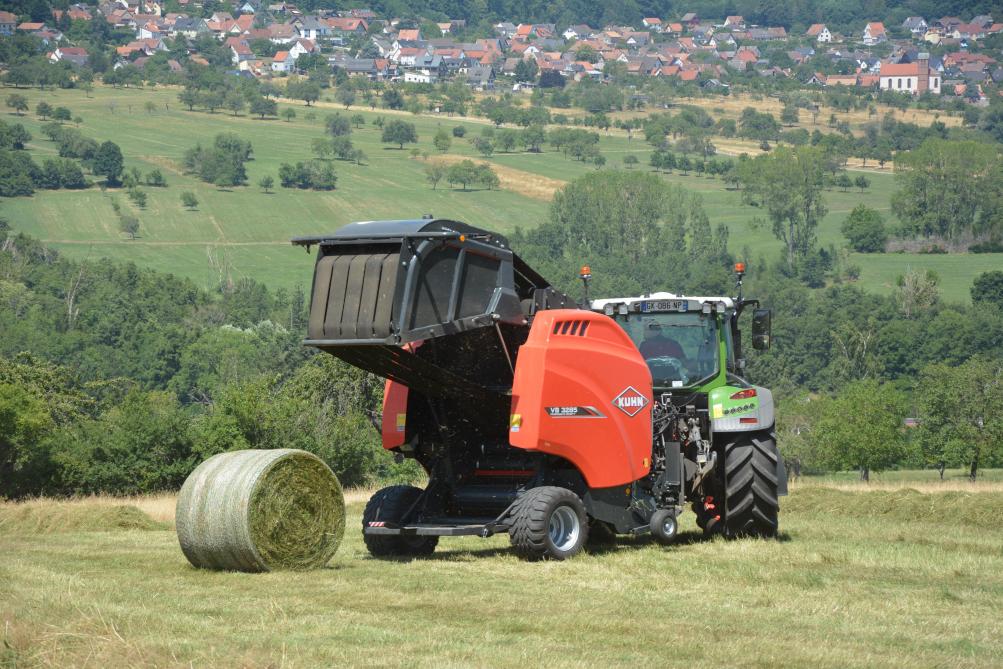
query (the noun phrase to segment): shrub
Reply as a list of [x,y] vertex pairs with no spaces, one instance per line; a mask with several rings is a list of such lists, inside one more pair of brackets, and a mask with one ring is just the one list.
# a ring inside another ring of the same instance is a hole
[[985,253],[1003,253],[1003,241],[997,240],[992,240],[975,244],[969,246],[969,252],[978,254]]
[[328,162],[316,160],[298,162],[294,165],[284,162],[279,169],[279,177],[281,186],[287,188],[311,189],[316,190],[333,190],[336,186],[337,177],[332,166]]
[[246,171],[244,163],[251,159],[252,148],[250,143],[231,133],[221,133],[216,136],[212,146],[205,147],[199,144],[185,152],[184,163],[186,170],[196,174],[201,180],[220,186],[234,186],[242,184],[246,181]]
[[167,183],[163,173],[158,169],[154,169],[148,173],[146,180],[147,185],[153,187],[166,187]]

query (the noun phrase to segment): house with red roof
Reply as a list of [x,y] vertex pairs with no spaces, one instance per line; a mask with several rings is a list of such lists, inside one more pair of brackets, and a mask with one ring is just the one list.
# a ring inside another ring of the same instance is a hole
[[254,55],[246,40],[238,38],[232,38],[228,40],[231,53],[231,60],[234,65],[238,65],[243,62],[254,59]]
[[885,28],[882,22],[867,22],[862,37],[864,45],[872,46],[883,42],[887,40],[887,36]]
[[369,26],[366,20],[362,18],[350,17],[331,17],[326,20],[329,27],[333,35],[343,37],[368,33]]
[[814,39],[819,43],[830,43],[832,40],[832,35],[825,24],[819,23],[811,25],[807,31],[806,36]]
[[277,73],[288,73],[294,70],[295,62],[295,57],[291,56],[288,50],[277,51],[273,59],[271,65],[272,72]]
[[301,55],[320,53],[320,49],[312,40],[301,38],[296,40],[293,45],[289,50],[290,55],[298,59]]
[[270,39],[274,44],[291,44],[297,35],[294,26],[288,24],[274,23],[266,27],[271,36]]
[[925,54],[921,54],[921,57],[914,62],[908,63],[882,63],[879,72],[879,89],[899,92],[907,92],[914,95],[918,95],[928,92],[939,95],[941,91],[941,74],[929,67],[929,61]]
[[956,39],[973,40],[984,39],[987,35],[985,27],[981,25],[973,23],[963,24],[956,25],[951,35]]
[[518,24],[513,40],[514,39],[522,41],[526,41],[536,36],[536,33],[533,24]]
[[0,35],[11,35],[16,31],[18,20],[18,16],[10,12],[4,11],[0,11]]
[[49,61],[53,63],[67,62],[74,67],[83,67],[87,65],[89,58],[87,51],[83,48],[75,47],[59,47],[48,54]]

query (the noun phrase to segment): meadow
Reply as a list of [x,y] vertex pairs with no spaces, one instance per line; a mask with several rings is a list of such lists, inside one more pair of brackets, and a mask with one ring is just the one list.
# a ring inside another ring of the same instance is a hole
[[[441,182],[435,190],[424,180],[424,160],[382,144],[373,121],[377,116],[406,118],[417,126],[420,150],[437,157],[431,141],[439,127],[465,126],[468,139],[486,127],[483,121],[360,109],[320,102],[311,108],[286,102],[298,112],[295,120],[261,119],[245,114],[189,112],[177,101],[177,88],[119,89],[99,86],[89,95],[73,90],[25,91],[33,110],[39,99],[66,106],[83,119],[81,132],[100,141],[110,139],[122,146],[127,168],[160,169],[168,180],[168,188],[145,188],[150,200],[144,209],[136,209],[120,191],[102,190],[39,192],[34,197],[3,200],[0,212],[17,229],[33,235],[73,257],[114,258],[189,277],[203,287],[216,282],[221,268],[234,278],[251,277],[276,288],[308,284],[312,262],[287,242],[291,236],[329,231],[355,220],[416,217],[427,213],[460,220],[504,233],[544,221],[552,191],[595,167],[568,158],[546,146],[544,153],[497,153],[488,160],[501,172],[501,189],[461,191]],[[266,193],[255,185],[264,174],[275,176],[281,163],[311,159],[310,141],[323,135],[327,113],[362,114],[367,123],[350,138],[368,157],[362,166],[335,160],[339,186],[332,192],[281,189]],[[937,270],[945,300],[966,302],[971,281],[980,272],[1003,265],[1003,254],[967,255],[855,254],[852,261],[862,268],[860,284],[879,293],[892,291],[896,277],[908,268]],[[741,203],[740,192],[728,190],[720,179],[675,173],[662,178],[700,193],[712,222],[729,225],[731,250],[749,260],[775,257],[780,248],[759,210]],[[255,159],[248,164],[248,186],[222,190],[182,174],[182,154],[197,142],[208,143],[219,132],[234,132],[252,142]],[[821,245],[844,243],[838,227],[856,204],[864,203],[890,217],[889,197],[895,182],[890,169],[872,169],[865,170],[872,183],[865,192],[832,190],[825,195],[829,213],[818,231]],[[609,168],[621,167],[625,155],[635,154],[645,170],[651,150],[636,134],[631,141],[621,131],[603,135],[600,146]],[[44,122],[31,112],[22,117],[4,115],[5,120],[23,123],[34,137],[28,148],[39,160],[55,154],[55,146],[39,132]],[[114,197],[140,219],[139,238],[131,240],[119,230],[111,204]],[[455,139],[443,160],[481,159],[467,140]],[[180,203],[181,191],[191,190],[200,202],[195,210],[186,210]]]
[[678,544],[664,549],[645,538],[623,539],[563,563],[524,563],[509,553],[507,537],[443,539],[434,557],[409,561],[375,560],[365,551],[358,528],[366,491],[349,493],[349,528],[341,549],[326,569],[303,573],[238,574],[194,570],[181,555],[172,526],[173,497],[0,503],[0,635],[0,667],[210,666],[229,667],[393,666],[426,667],[622,666],[837,667],[988,667],[1003,663],[1003,530],[997,520],[1003,508],[1003,490],[975,487],[983,492],[953,492],[923,483],[924,493],[904,488],[911,480],[885,490],[815,481],[795,485],[782,510],[780,540],[706,541],[686,514]]

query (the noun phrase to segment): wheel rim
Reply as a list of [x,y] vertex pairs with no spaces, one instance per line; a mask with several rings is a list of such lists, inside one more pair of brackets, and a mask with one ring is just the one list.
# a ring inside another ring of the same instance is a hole
[[667,517],[663,522],[662,527],[663,534],[666,536],[671,536],[675,534],[675,528],[676,526],[675,519],[671,517]]
[[554,510],[549,521],[549,538],[554,547],[561,551],[567,551],[574,547],[580,535],[580,520],[577,513],[571,507],[563,505]]

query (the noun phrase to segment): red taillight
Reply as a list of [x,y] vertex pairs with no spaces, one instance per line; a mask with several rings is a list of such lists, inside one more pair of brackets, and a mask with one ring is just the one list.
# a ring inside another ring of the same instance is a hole
[[758,422],[758,418],[754,417],[741,417],[739,420],[740,423],[745,424],[754,424]]
[[757,393],[754,388],[749,388],[737,392],[731,395],[729,399],[735,400],[746,399],[756,397]]

